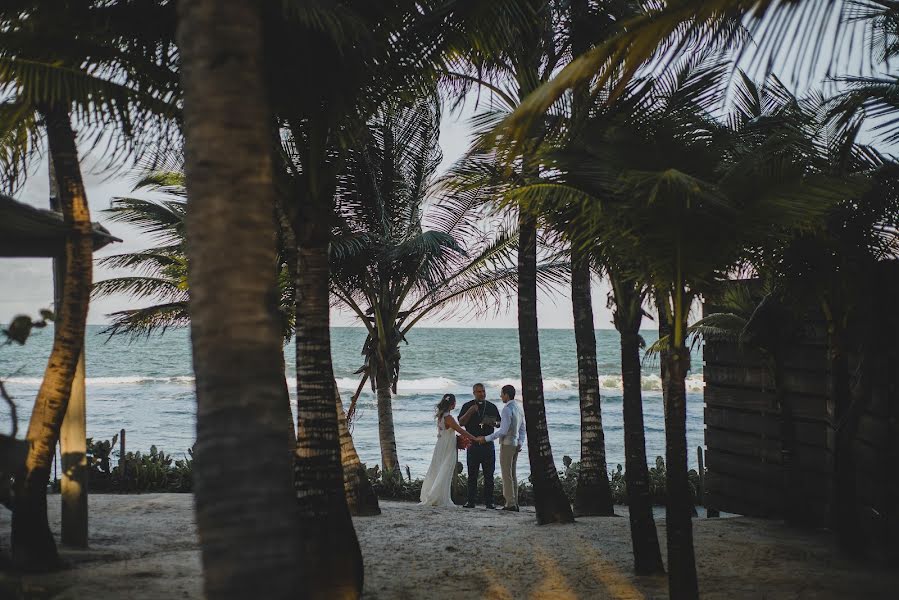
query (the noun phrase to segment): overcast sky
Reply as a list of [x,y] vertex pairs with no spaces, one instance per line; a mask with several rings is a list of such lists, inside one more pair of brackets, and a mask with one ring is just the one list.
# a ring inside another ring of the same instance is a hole
[[[0,323],[8,322],[14,315],[23,313],[35,315],[40,308],[51,306],[52,300],[51,260],[47,259],[0,259]],[[109,222],[102,211],[109,207],[111,199],[118,196],[130,195],[135,176],[134,172],[122,171],[111,178],[108,173],[98,174],[87,167],[84,174],[93,221],[100,222],[124,242],[110,245],[96,253],[97,257],[145,248],[153,245],[153,240],[127,225]],[[461,156],[469,145],[470,131],[468,121],[474,111],[470,104],[460,111],[443,115],[440,141],[444,156],[441,171]],[[473,319],[467,316],[477,312],[476,307],[465,307],[446,317],[437,316],[421,321],[424,326],[515,328],[517,324],[513,298],[512,309],[496,315]],[[541,295],[539,305],[539,323],[542,328],[571,328],[573,322],[568,289],[559,289],[554,293]],[[25,187],[16,195],[16,199],[37,207],[49,207],[49,192],[46,160],[36,165]],[[125,295],[92,301],[88,318],[90,324],[108,323],[107,315],[114,311],[141,306]],[[606,307],[607,286],[596,281],[593,296],[596,328],[611,328],[611,313]],[[332,325],[358,325],[358,321],[349,313],[332,311]],[[127,273],[98,267],[94,271],[95,281]],[[84,157],[81,163],[90,165],[90,157]]]

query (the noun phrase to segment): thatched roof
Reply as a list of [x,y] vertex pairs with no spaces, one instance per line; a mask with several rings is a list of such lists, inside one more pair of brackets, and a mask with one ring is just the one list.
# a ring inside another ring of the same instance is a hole
[[[0,194],[0,257],[57,257],[63,254],[67,227],[60,213],[47,209],[36,208]],[[107,229],[98,223],[93,223],[94,239],[94,251],[113,242],[123,241],[111,235]]]

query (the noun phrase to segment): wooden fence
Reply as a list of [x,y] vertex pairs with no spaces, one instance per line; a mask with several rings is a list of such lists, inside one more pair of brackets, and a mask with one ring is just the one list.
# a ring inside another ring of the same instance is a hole
[[[704,350],[706,463],[705,504],[711,508],[745,515],[776,518],[784,517],[787,476],[796,485],[793,489],[805,525],[829,526],[835,433],[827,370],[827,347],[822,323],[810,322],[812,333],[785,353],[783,389],[793,407],[796,447],[791,475],[785,474],[781,430],[781,411],[774,392],[773,375],[759,352],[720,342],[705,342]],[[878,374],[865,412],[861,418],[852,449],[856,468],[856,508],[859,525],[870,550],[894,563],[899,562],[899,364]]]

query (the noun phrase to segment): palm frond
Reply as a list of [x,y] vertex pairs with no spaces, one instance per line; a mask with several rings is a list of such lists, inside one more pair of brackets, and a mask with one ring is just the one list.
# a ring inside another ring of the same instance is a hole
[[124,335],[136,338],[143,336],[148,336],[154,333],[163,333],[170,328],[186,327],[189,323],[189,314],[186,300],[141,308],[119,311],[106,315],[111,318],[111,324],[100,333],[107,334],[111,337],[117,335]]
[[126,294],[138,298],[146,298],[150,297],[169,300],[174,299],[186,299],[187,293],[184,283],[163,278],[155,277],[118,277],[97,282],[93,285],[92,294],[94,298],[118,294]]

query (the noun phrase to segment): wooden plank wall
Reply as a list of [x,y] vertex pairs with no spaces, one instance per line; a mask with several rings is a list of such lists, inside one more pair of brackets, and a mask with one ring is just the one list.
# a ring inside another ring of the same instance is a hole
[[[784,515],[784,476],[780,430],[780,412],[773,390],[773,377],[759,353],[730,343],[706,342],[703,351],[705,388],[706,460],[707,472],[705,498],[706,505],[723,511],[753,516],[778,518]],[[872,398],[860,423],[853,449],[857,467],[856,492],[859,524],[872,550],[894,563],[899,562],[899,396],[899,365],[894,369],[887,368],[873,384]],[[795,457],[803,515],[809,526],[828,526],[829,522],[833,458],[834,429],[828,414],[827,351],[824,333],[820,323],[812,323],[813,334],[786,352],[784,387],[794,408],[797,445]]]

